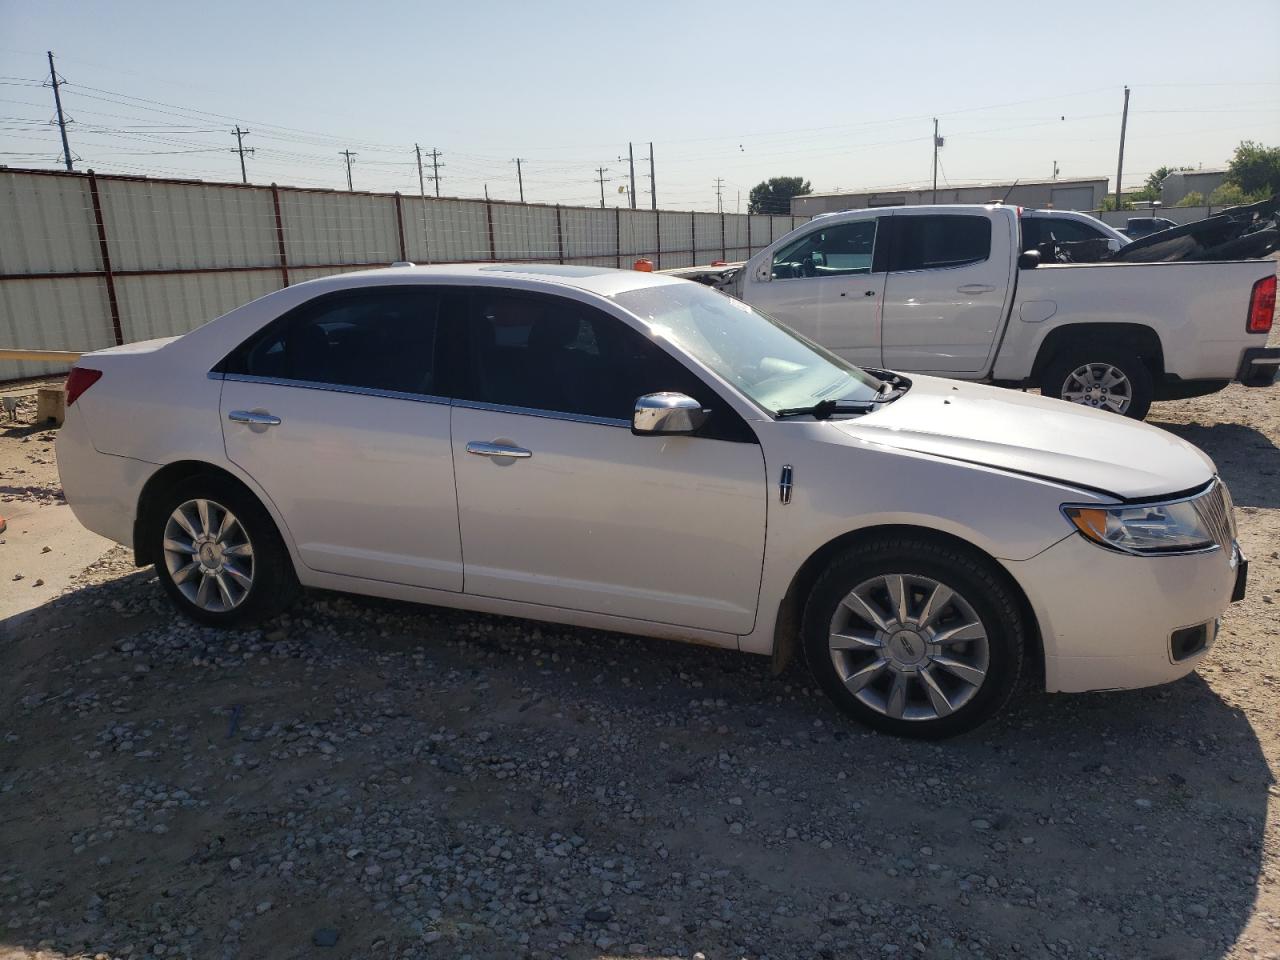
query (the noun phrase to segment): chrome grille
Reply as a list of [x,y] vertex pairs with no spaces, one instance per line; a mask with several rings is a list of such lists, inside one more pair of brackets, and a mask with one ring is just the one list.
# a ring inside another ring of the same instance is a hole
[[1208,490],[1193,501],[1195,509],[1209,531],[1214,541],[1225,551],[1231,552],[1236,536],[1236,529],[1231,498],[1225,485],[1218,478]]

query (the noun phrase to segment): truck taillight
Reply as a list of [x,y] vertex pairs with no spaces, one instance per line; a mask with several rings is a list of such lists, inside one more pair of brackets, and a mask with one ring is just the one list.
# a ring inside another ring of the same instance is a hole
[[102,377],[102,371],[94,369],[73,366],[68,375],[65,386],[67,407],[72,404],[88,389]]
[[1277,283],[1276,274],[1272,275],[1259,280],[1253,285],[1246,328],[1249,333],[1269,333],[1272,327],[1275,310]]

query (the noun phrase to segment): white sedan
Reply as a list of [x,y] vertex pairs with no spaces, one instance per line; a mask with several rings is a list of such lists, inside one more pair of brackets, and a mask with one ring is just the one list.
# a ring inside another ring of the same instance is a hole
[[86,527],[134,548],[138,565],[153,564],[174,604],[192,619],[227,626],[257,623],[285,609],[307,586],[717,645],[785,660],[800,650],[817,680],[843,710],[880,730],[930,738],[966,731],[999,711],[1023,675],[1053,692],[1135,687],[1170,681],[1192,670],[1214,642],[1219,615],[1245,587],[1229,497],[1209,458],[1164,431],[1078,406],[989,387],[855,368],[738,301],[688,281],[589,266],[488,265],[382,269],[303,283],[260,298],[182,337],[88,353],[68,376],[67,417],[56,451],[69,504]]

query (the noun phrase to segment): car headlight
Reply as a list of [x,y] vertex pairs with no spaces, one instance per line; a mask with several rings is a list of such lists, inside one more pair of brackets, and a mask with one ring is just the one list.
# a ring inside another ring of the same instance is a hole
[[1197,499],[1161,503],[1109,506],[1062,506],[1062,512],[1080,533],[1098,545],[1130,554],[1152,554],[1190,552],[1212,548],[1217,544],[1209,523],[1197,505]]

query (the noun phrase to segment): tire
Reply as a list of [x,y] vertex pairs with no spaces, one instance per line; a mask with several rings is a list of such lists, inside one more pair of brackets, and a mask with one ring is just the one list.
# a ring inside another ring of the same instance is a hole
[[[973,730],[1003,709],[1017,687],[1025,659],[1024,627],[1017,598],[990,562],[956,547],[922,538],[885,536],[867,542],[838,557],[815,584],[803,611],[802,642],[810,671],[823,690],[849,716],[879,731],[910,738],[941,739]],[[906,597],[907,618],[889,612],[895,609],[894,582],[903,584],[897,592]],[[903,696],[895,705],[894,690],[901,685]],[[932,592],[939,585],[954,595]]]
[[[161,584],[179,611],[189,618],[207,625],[228,628],[246,626],[267,620],[288,608],[302,592],[291,559],[273,521],[257,499],[240,484],[219,475],[199,475],[181,480],[156,500],[148,525],[149,546]],[[228,511],[233,522],[225,521]]]
[[[1056,355],[1041,372],[1040,387],[1042,395],[1117,413],[1141,421],[1149,410],[1154,394],[1153,380],[1150,371],[1138,355],[1123,347],[1101,343],[1094,347],[1082,346],[1070,347]],[[1108,382],[1116,371],[1124,378],[1121,385]],[[1076,387],[1075,396],[1068,396],[1072,387]],[[1122,386],[1122,391],[1116,392],[1116,386]]]

